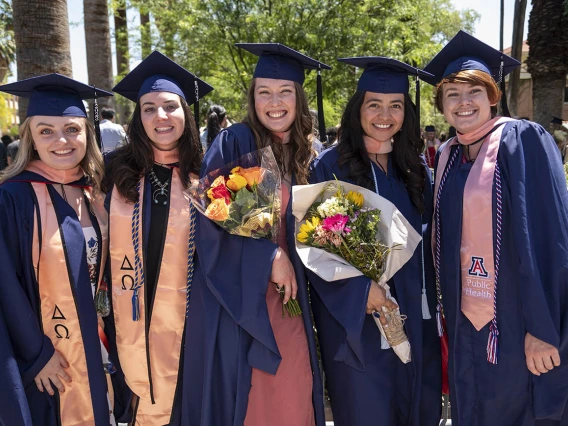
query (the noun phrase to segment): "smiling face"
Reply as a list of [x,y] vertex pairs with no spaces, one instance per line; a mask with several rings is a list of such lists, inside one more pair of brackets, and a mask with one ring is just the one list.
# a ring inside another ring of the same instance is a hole
[[168,92],[151,92],[142,96],[139,101],[141,106],[140,110],[142,123],[146,133],[155,148],[161,151],[170,151],[176,148],[185,128],[185,116],[179,95]]
[[255,111],[258,118],[262,125],[272,132],[277,133],[282,133],[288,131],[291,127],[296,117],[296,89],[293,81],[262,78],[256,78],[255,83],[254,95],[255,103]]
[[69,170],[78,166],[85,156],[87,147],[87,131],[85,118],[79,117],[65,117],[33,116],[30,120],[30,128],[34,144],[41,161],[50,167],[56,170]]
[[474,131],[491,119],[491,106],[495,106],[497,103],[491,104],[489,99],[486,87],[482,85],[475,85],[464,83],[444,83],[442,89],[442,97],[443,113],[447,121],[451,126],[455,127],[457,131],[463,134]]
[[360,109],[361,124],[364,134],[380,142],[385,142],[390,140],[402,127],[404,120],[404,94],[386,94],[370,92],[366,92],[363,102]]

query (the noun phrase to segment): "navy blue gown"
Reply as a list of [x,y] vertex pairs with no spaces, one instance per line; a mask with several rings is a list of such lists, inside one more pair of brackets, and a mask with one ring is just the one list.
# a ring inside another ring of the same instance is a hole
[[[380,333],[372,317],[365,312],[371,279],[363,276],[331,282],[325,281],[312,272],[308,273],[311,286],[310,291],[313,312],[319,339],[327,387],[336,426],[396,425],[433,426],[439,424],[441,408],[441,362],[439,338],[437,334],[434,312],[436,302],[429,225],[432,214],[432,192],[431,175],[427,168],[427,179],[424,190],[425,213],[421,216],[411,201],[404,183],[389,156],[388,175],[373,164],[380,195],[395,204],[416,231],[424,235],[425,274],[429,309],[433,319],[422,320],[422,258],[420,244],[412,257],[394,276],[388,283],[401,309],[401,313],[407,316],[405,328],[411,347],[412,362],[404,365],[391,349],[382,350]],[[338,167],[338,150],[334,147],[323,152],[312,165],[310,184],[336,179],[351,183],[356,183],[348,178],[348,167]],[[370,168],[368,177],[373,180]]]
[[[49,182],[44,178],[32,172],[23,172],[0,186],[0,274],[0,339],[10,343],[0,345],[0,358],[2,362],[0,369],[0,395],[11,393],[11,397],[0,402],[0,423],[8,426],[29,425],[60,426],[59,402],[59,392],[53,385],[54,397],[37,389],[34,379],[54,354],[54,347],[49,338],[42,332],[40,298],[32,260],[32,254],[35,194],[29,182]],[[101,358],[100,343],[97,331],[98,325],[87,264],[85,242],[75,211],[54,190],[51,195],[60,220],[60,231],[65,235],[67,262],[70,279],[75,288],[76,304],[84,345],[96,425],[105,426],[109,425],[109,412],[107,398],[107,384]],[[91,220],[100,238],[100,232],[95,218],[91,214]]]
[[[281,359],[271,327],[266,306],[266,293],[272,265],[278,246],[267,239],[254,239],[231,235],[202,215],[198,214],[196,232],[196,247],[198,259],[192,291],[185,341],[183,384],[182,425],[220,426],[242,426],[245,418],[251,384],[252,367],[274,375]],[[236,124],[220,133],[207,151],[201,171],[202,176],[226,165],[244,155],[257,149],[252,132],[245,124]],[[298,286],[298,299],[302,308],[313,373],[313,402],[317,426],[324,426],[323,393],[315,345],[314,331],[309,313],[307,283],[303,265],[292,249],[290,259],[295,269]],[[287,226],[293,230],[294,218],[291,213],[291,202],[287,214]],[[288,247],[293,247],[293,232],[289,232]]]
[[[504,125],[498,157],[503,183],[502,247],[497,292],[497,310],[499,355],[497,365],[488,362],[486,349],[490,322],[479,333],[461,311],[460,247],[462,224],[462,206],[465,183],[473,163],[461,161],[463,153],[459,152],[443,188],[440,205],[441,225],[441,286],[449,340],[449,378],[453,425],[466,426],[537,426],[568,425],[567,406],[568,394],[568,193],[557,147],[552,138],[542,127],[527,121],[512,121]],[[529,372],[525,362],[524,341],[527,332],[559,349],[562,365],[538,377]],[[493,221],[495,225],[495,188],[493,194]],[[450,155],[462,147],[453,146]]]

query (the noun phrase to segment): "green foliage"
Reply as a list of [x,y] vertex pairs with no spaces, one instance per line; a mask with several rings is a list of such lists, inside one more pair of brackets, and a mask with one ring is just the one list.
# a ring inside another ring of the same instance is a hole
[[8,129],[11,124],[12,113],[9,109],[7,99],[9,95],[4,93],[0,93],[0,126],[1,134],[6,134]]
[[[326,121],[328,125],[337,124],[345,104],[354,91],[360,71],[335,61],[338,57],[369,55],[391,56],[422,68],[450,37],[460,29],[472,31],[478,16],[473,10],[456,11],[449,0],[178,0],[145,0],[143,5],[151,14],[159,31],[159,38],[155,38],[157,47],[217,89],[202,101],[201,110],[206,110],[211,103],[223,104],[233,119],[241,119],[244,115],[246,93],[256,61],[256,57],[233,46],[237,42],[281,42],[332,66],[332,71],[323,71]],[[309,72],[304,85],[311,106],[316,107],[316,72]],[[444,119],[433,112],[431,95],[424,89],[423,116],[433,123]],[[132,6],[142,4],[142,0],[131,0]]]
[[[0,0],[0,67],[7,66],[15,60],[16,48],[13,30],[13,20],[11,4],[8,0]],[[0,83],[2,83],[6,73],[0,77]]]

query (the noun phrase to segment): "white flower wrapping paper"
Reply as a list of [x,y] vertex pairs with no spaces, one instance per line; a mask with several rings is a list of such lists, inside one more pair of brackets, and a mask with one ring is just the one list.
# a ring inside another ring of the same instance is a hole
[[[364,197],[364,207],[376,208],[380,210],[380,220],[377,238],[390,247],[395,247],[387,256],[385,271],[379,280],[378,284],[387,290],[387,296],[393,300],[387,282],[410,259],[421,240],[421,236],[406,219],[392,202],[369,190],[353,184],[339,181],[328,181],[310,185],[295,185],[292,189],[292,212],[296,220],[295,235],[297,235],[306,213],[310,207],[319,197],[324,188],[331,183],[339,183],[346,192],[353,191],[361,193]],[[308,246],[295,239],[296,250],[305,267],[312,271],[325,280],[330,282],[363,275],[360,271],[340,257],[321,249]],[[411,360],[409,340],[392,348],[405,364]],[[382,347],[390,348],[385,336],[384,331],[378,318],[373,316],[382,336]],[[324,199],[333,195],[336,192],[331,189],[324,193]]]

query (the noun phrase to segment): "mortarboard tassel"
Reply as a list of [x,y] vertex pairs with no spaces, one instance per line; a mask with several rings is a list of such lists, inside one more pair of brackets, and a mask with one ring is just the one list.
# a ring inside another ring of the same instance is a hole
[[104,153],[104,149],[100,128],[100,120],[99,115],[98,100],[97,102],[98,97],[95,85],[93,85],[94,95],[94,108],[93,106],[94,118],[95,134],[96,136],[97,144],[102,153],[103,151]]
[[416,109],[417,125],[420,129],[420,82],[418,74],[416,76],[415,84],[416,90],[415,105]]
[[199,131],[199,92],[198,83],[195,79],[195,94],[194,113],[194,117],[198,131]]
[[321,67],[319,65],[317,75],[317,100],[318,116],[319,138],[321,142],[325,144],[327,141],[325,122],[323,106],[323,92],[321,72]]
[[499,83],[502,94],[501,101],[501,105],[502,115],[506,117],[511,117],[510,112],[508,108],[507,102],[505,82],[503,76],[504,60],[502,55],[501,59],[499,71]]

